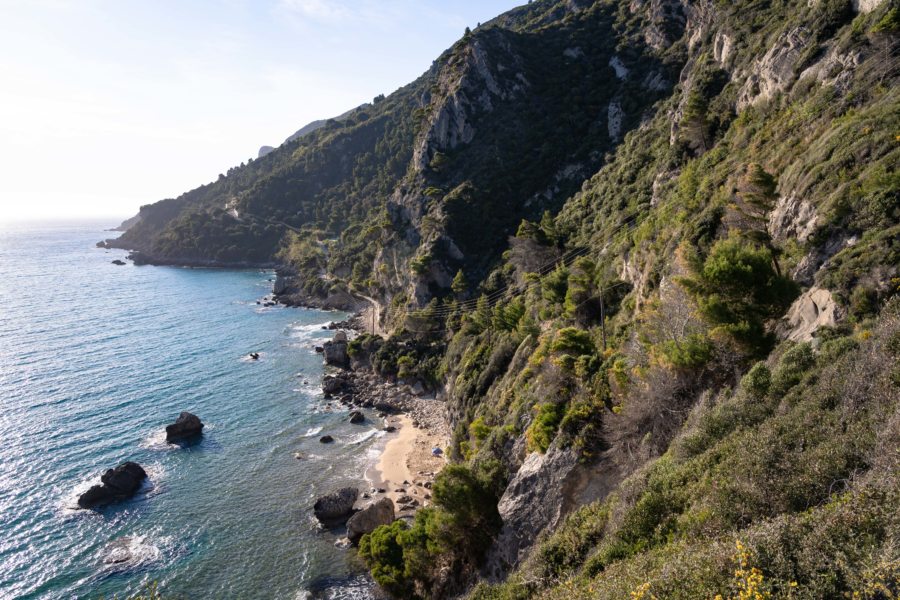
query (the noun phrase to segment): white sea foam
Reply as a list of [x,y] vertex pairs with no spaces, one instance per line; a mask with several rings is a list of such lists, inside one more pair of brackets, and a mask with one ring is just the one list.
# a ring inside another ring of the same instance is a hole
[[362,433],[352,437],[348,439],[347,444],[360,444],[374,437],[378,437],[382,436],[386,433],[381,430],[374,429]]
[[153,450],[169,450],[178,449],[178,446],[171,444],[166,441],[166,433],[164,429],[157,429],[140,441],[139,446],[142,448]]
[[[162,558],[163,552],[159,545],[150,542],[148,536],[137,535],[119,538],[108,543],[101,551],[100,561],[105,571],[121,572],[143,567]],[[159,543],[165,542],[167,538],[162,538]]]
[[320,426],[318,427],[313,427],[308,429],[303,435],[303,437],[311,437],[316,435],[321,432],[323,428]]

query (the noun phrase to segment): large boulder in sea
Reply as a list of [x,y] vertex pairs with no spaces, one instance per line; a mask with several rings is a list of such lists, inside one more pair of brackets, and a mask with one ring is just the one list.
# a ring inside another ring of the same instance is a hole
[[325,362],[327,364],[345,368],[349,366],[350,359],[348,352],[348,343],[347,334],[343,331],[339,331],[335,333],[334,338],[323,345]]
[[175,423],[166,427],[166,442],[172,442],[193,437],[201,434],[204,425],[196,415],[188,412],[181,412]]
[[136,463],[129,461],[105,472],[101,477],[102,484],[93,486],[78,498],[79,507],[88,509],[97,507],[117,501],[128,499],[136,493],[147,476],[143,468]]
[[313,508],[316,518],[322,523],[327,526],[333,526],[341,524],[349,518],[353,513],[353,506],[357,499],[359,493],[357,488],[351,487],[346,487],[334,491],[318,498]]
[[382,525],[389,525],[393,522],[395,517],[394,510],[394,503],[390,498],[384,497],[366,507],[353,515],[347,522],[347,536],[353,544],[358,544],[362,536],[371,532]]

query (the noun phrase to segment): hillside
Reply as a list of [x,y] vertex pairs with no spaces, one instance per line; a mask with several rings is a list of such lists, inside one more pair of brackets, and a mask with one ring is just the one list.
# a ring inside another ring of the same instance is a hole
[[554,598],[893,598],[900,595],[900,396],[900,93],[897,88],[900,9],[892,0],[704,0],[545,0],[528,3],[466,34],[418,80],[191,192],[141,209],[140,220],[116,242],[158,262],[278,263],[295,301],[323,299],[338,290],[377,298],[389,340],[363,335],[350,351],[371,353],[381,375],[420,381],[447,401],[454,432],[449,465],[435,481],[433,506],[364,538],[360,551],[379,583],[397,597]]

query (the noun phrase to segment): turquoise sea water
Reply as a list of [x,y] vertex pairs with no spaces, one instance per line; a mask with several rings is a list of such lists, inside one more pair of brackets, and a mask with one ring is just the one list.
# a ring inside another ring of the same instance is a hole
[[[0,226],[0,598],[91,598],[123,596],[154,580],[168,596],[184,598],[306,598],[312,588],[314,597],[365,598],[370,593],[351,552],[335,547],[337,534],[320,530],[310,511],[317,494],[343,484],[363,485],[362,474],[377,452],[381,434],[372,424],[348,425],[345,411],[330,410],[319,389],[324,366],[312,346],[330,335],[321,325],[344,314],[258,305],[256,301],[271,291],[271,272],[119,266],[110,263],[126,253],[94,248],[95,241],[114,235],[102,231],[103,223]],[[77,494],[96,482],[103,470],[133,459],[149,470],[150,482],[135,499],[95,512],[75,510]],[[201,443],[186,449],[165,445],[163,428],[183,410],[194,412],[208,425]],[[119,565],[104,562],[112,543],[124,538],[136,559]],[[326,432],[338,441],[327,446],[317,441]],[[262,353],[259,362],[244,358],[250,350]]]

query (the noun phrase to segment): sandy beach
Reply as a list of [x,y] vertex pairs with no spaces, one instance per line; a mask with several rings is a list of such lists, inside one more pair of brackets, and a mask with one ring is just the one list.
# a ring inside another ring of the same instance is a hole
[[412,514],[413,508],[402,509],[404,505],[408,506],[410,502],[398,502],[406,495],[413,500],[416,508],[430,505],[430,488],[435,476],[447,462],[443,455],[436,457],[432,455],[432,447],[438,447],[444,450],[450,441],[429,430],[413,427],[413,419],[405,413],[388,417],[385,422],[398,430],[390,434],[380,458],[369,474],[374,486],[386,488],[388,496],[394,501],[398,515]]

